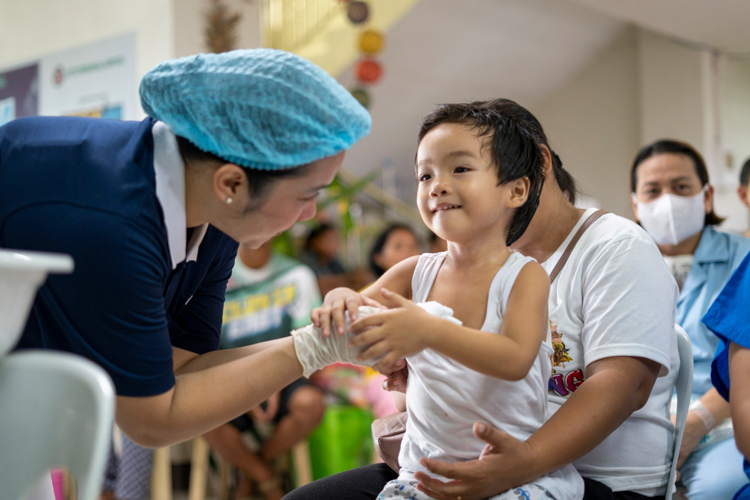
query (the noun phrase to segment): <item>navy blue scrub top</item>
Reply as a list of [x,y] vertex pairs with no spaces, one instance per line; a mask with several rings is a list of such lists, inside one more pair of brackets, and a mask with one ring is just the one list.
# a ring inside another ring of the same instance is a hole
[[75,269],[71,275],[51,275],[37,295],[30,317],[17,349],[42,348],[77,353],[102,366],[113,379],[118,396],[153,396],[173,388],[172,346],[200,354],[218,349],[225,291],[237,250],[237,243],[210,225],[201,243],[196,261],[182,262],[173,270],[162,208],[156,195],[152,128],[155,122],[149,118],[140,123],[69,117],[32,117],[15,120],[0,128],[0,248],[66,253],[74,257]]

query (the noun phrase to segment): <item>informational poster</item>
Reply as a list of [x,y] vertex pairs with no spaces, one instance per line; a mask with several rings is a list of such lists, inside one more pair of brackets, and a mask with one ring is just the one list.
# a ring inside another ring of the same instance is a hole
[[128,34],[47,56],[42,58],[39,65],[40,79],[40,114],[47,115],[87,116],[116,119],[137,119],[135,52],[135,34]]
[[59,116],[83,116],[116,119],[138,119],[139,113],[137,98],[135,55],[135,34],[127,34],[42,57],[41,59],[8,69],[0,69],[0,125],[18,117],[38,115]]
[[34,63],[13,69],[0,71],[0,126],[16,118],[39,115],[38,100],[38,64]]

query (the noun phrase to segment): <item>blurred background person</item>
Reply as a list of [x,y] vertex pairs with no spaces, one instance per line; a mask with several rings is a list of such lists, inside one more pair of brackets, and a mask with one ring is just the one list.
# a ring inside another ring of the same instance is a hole
[[[310,311],[321,304],[321,296],[314,273],[300,261],[273,251],[271,241],[254,250],[241,244],[227,289],[221,338],[221,348],[232,348],[255,344],[288,336],[291,330],[310,324]],[[253,486],[266,500],[276,500],[283,497],[282,481],[274,467],[274,461],[289,452],[294,445],[304,439],[317,426],[324,412],[323,393],[306,379],[301,378],[275,394],[265,402],[227,424],[207,433],[205,437],[214,450],[241,471],[237,492],[238,497],[247,495]],[[258,444],[257,449],[250,449],[241,435],[248,431]],[[253,485],[243,480],[243,474],[252,479]]]
[[676,310],[676,322],[686,330],[692,343],[694,362],[693,400],[688,415],[678,462],[682,482],[690,499],[730,499],[747,480],[742,467],[742,457],[733,439],[728,403],[723,400],[711,383],[711,363],[720,340],[700,321],[750,249],[750,239],[715,229],[724,220],[715,214],[713,208],[713,188],[710,184],[704,160],[692,146],[678,141],[660,140],[642,148],[634,160],[631,171],[632,204],[636,219],[655,241],[680,289]]
[[311,230],[306,239],[300,259],[313,270],[318,280],[320,291],[323,295],[335,288],[348,285],[347,271],[340,260],[340,236],[335,226],[327,223],[322,223],[317,227]]
[[405,224],[391,224],[377,236],[370,252],[370,268],[377,279],[389,269],[396,264],[407,258],[421,254],[419,240],[412,228]]
[[[748,158],[742,167],[739,180],[740,184],[737,191],[741,201],[750,211],[750,158]],[[750,227],[744,234],[745,237],[750,237]]]

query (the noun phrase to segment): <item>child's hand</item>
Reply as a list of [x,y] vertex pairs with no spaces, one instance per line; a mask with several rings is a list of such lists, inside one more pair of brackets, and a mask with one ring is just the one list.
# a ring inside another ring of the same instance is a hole
[[383,307],[381,304],[358,293],[350,289],[341,287],[331,291],[325,296],[323,305],[319,308],[314,309],[311,313],[311,320],[315,326],[321,328],[324,336],[329,336],[331,331],[331,322],[335,323],[339,335],[344,334],[344,312],[349,311],[351,322],[357,321],[359,306],[366,306]]
[[358,356],[359,360],[377,359],[383,357],[373,368],[379,371],[387,371],[397,360],[420,352],[429,346],[431,324],[440,319],[399,295],[382,288],[381,293],[387,303],[392,303],[393,309],[378,314],[374,314],[352,323],[351,328],[352,333],[357,334],[351,342],[352,346],[370,346]]

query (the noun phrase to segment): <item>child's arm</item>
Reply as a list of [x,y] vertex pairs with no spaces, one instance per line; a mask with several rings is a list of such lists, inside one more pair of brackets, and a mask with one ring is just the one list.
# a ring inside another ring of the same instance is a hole
[[737,446],[745,458],[750,457],[750,350],[733,342],[731,342],[729,352],[730,396],[731,415],[734,428],[734,433]]
[[396,309],[361,319],[352,325],[352,332],[358,332],[370,327],[374,328],[356,336],[351,344],[359,346],[374,344],[360,355],[359,359],[373,359],[386,355],[374,368],[391,366],[395,360],[418,353],[426,348],[431,348],[480,373],[506,380],[521,380],[526,376],[538,353],[540,344],[546,338],[547,328],[547,305],[549,290],[549,277],[539,263],[526,264],[517,277],[509,298],[500,334],[485,332],[458,325],[431,315],[419,307],[385,289],[382,293]]
[[322,306],[312,311],[311,318],[314,325],[321,328],[325,336],[330,335],[330,326],[332,321],[336,323],[339,334],[343,334],[344,312],[348,310],[352,321],[356,321],[358,308],[362,305],[377,305],[385,303],[379,291],[386,287],[406,297],[411,297],[411,280],[419,257],[415,256],[407,259],[395,265],[373,284],[361,292],[357,292],[347,288],[337,288],[326,294]]

